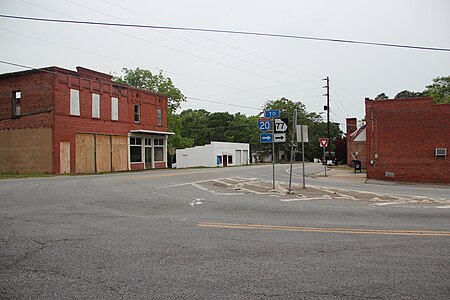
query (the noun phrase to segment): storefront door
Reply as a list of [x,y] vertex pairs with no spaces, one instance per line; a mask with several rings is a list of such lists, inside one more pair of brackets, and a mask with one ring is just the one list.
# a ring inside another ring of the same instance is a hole
[[151,169],[152,167],[152,148],[150,147],[145,147],[145,169]]

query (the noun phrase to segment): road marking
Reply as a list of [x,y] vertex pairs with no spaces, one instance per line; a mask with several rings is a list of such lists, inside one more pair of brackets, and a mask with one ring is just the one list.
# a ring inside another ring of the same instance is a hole
[[306,232],[331,233],[352,234],[384,235],[392,235],[415,236],[441,236],[450,237],[450,231],[445,231],[435,230],[431,231],[423,230],[385,230],[369,229],[347,228],[324,228],[310,227],[288,226],[265,225],[259,224],[238,224],[228,223],[206,222],[199,222],[196,226],[203,227],[232,229],[243,229],[264,230],[283,231]]
[[450,205],[445,205],[443,206],[437,206],[437,208],[450,208]]
[[401,204],[398,202],[381,202],[383,203],[378,203],[371,205],[374,206],[385,206],[390,205]]

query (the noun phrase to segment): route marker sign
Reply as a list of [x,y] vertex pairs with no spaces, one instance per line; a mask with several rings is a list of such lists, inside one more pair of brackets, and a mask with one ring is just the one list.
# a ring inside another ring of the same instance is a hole
[[278,119],[274,119],[275,123],[274,128],[276,133],[277,132],[286,132],[288,128],[288,119],[286,118],[282,118]]
[[321,147],[326,148],[328,145],[329,139],[327,138],[319,138],[319,142]]
[[265,111],[265,117],[268,118],[279,118],[281,116],[280,111],[281,110],[269,110]]
[[272,126],[272,123],[270,118],[259,118],[257,122],[258,129],[262,132],[266,132],[270,130]]
[[273,134],[271,133],[260,133],[260,143],[272,143],[273,139]]

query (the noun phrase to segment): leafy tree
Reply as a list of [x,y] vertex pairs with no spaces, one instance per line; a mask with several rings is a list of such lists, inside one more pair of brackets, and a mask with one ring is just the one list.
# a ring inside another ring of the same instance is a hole
[[183,137],[181,133],[182,131],[182,127],[181,120],[179,115],[169,113],[168,116],[168,127],[169,127],[171,131],[175,133],[175,135],[170,135],[169,138],[168,143],[168,147],[175,147],[176,149],[180,149],[192,147],[194,144],[194,139],[189,137]]
[[409,98],[414,98],[426,96],[424,92],[414,92],[406,90],[404,90],[400,92],[394,97],[394,99]]
[[227,112],[214,112],[216,113],[212,113],[208,116],[207,125],[210,130],[210,135],[209,137],[210,141],[226,141],[226,139],[225,135],[229,128],[230,123],[233,121],[234,118],[235,117]]
[[124,77],[114,77],[114,81],[122,84],[126,84],[137,88],[164,95],[168,97],[168,129],[176,134],[174,135],[170,135],[168,139],[168,148],[174,147],[177,148],[182,148],[191,147],[193,144],[193,139],[188,138],[181,136],[181,124],[179,118],[175,113],[176,109],[181,105],[181,102],[185,101],[185,97],[179,89],[175,87],[172,81],[169,77],[165,77],[161,70],[157,75],[148,70],[137,68],[135,70],[123,68]]
[[197,110],[188,109],[181,112],[179,116],[182,128],[181,131],[181,135],[186,137],[193,138],[195,146],[208,144],[211,140],[211,129],[208,124],[210,112],[203,109]]
[[236,113],[233,119],[230,123],[227,132],[225,133],[225,137],[227,142],[245,143],[250,143],[250,149],[252,152],[260,150],[262,145],[259,141],[259,132],[257,129],[257,124],[258,116],[252,116],[248,117],[240,113]]
[[382,93],[378,95],[375,97],[375,100],[382,100],[389,99],[389,97],[384,93]]
[[175,87],[175,86],[170,78],[165,76],[162,70],[157,74],[153,74],[150,70],[148,70],[137,68],[135,70],[131,69],[123,68],[122,71],[124,73],[123,77],[114,77],[114,81],[122,84],[126,84],[137,88],[164,95],[168,97],[168,105],[173,113],[179,108],[182,102],[186,101],[186,97],[182,93],[179,88]]
[[425,92],[428,96],[433,97],[435,103],[450,103],[450,76],[445,76],[447,77],[437,77],[433,79],[433,83],[432,84],[427,86]]

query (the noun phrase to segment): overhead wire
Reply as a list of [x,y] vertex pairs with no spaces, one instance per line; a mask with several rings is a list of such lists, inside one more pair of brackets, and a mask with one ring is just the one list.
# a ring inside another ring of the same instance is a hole
[[[188,55],[221,65],[254,75],[263,78],[278,82],[284,85],[298,87],[298,83],[285,83],[287,82],[277,80],[272,77],[268,77],[240,68],[235,67],[200,56],[193,54],[180,50],[153,42],[146,39],[121,32],[116,30],[110,29],[114,32],[127,36],[153,44],[167,48]],[[126,22],[127,20],[122,19],[112,15],[103,12],[74,2],[69,0],[65,0],[68,2],[73,4],[111,17],[120,19]],[[24,2],[43,9],[48,10],[70,18],[79,19],[74,17],[39,5],[25,0],[21,0]],[[252,89],[239,89],[242,91],[250,92],[266,97],[271,97],[268,95],[263,93],[259,93],[258,90]],[[236,87],[228,86],[224,85],[225,87],[236,89]],[[184,75],[182,76],[193,79],[188,76]],[[201,80],[205,82],[209,82],[210,81]],[[301,89],[304,90],[306,89],[302,87]],[[80,51],[87,52],[87,51],[80,50]],[[312,88],[306,90],[313,90]],[[71,47],[73,49],[77,48]]]
[[409,45],[373,42],[332,38],[326,38],[306,36],[282,34],[255,32],[230,30],[214,29],[202,28],[184,27],[164,26],[152,25],[134,24],[116,23],[108,22],[88,21],[66,20],[62,19],[44,18],[31,17],[0,14],[1,19],[2,18],[44,22],[60,23],[86,25],[107,26],[131,28],[160,29],[165,30],[192,31],[202,32],[230,34],[239,35],[280,38],[306,40],[329,42],[354,44],[374,46],[411,49],[433,51],[450,52],[450,48],[434,47]]

